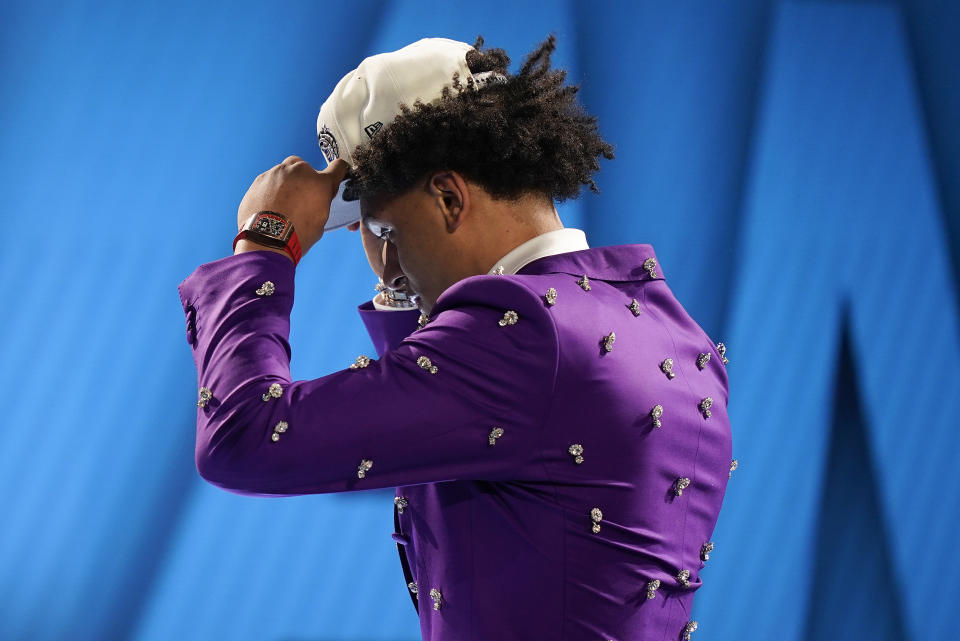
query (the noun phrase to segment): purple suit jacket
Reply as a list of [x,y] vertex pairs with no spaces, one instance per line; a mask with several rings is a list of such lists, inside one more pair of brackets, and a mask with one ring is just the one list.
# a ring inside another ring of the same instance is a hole
[[[367,301],[359,310],[379,356],[314,380],[290,381],[289,315],[294,299],[294,265],[275,252],[253,251],[202,264],[178,286],[199,379],[196,462],[200,476],[214,485],[243,495],[290,495],[396,487],[394,536],[425,641],[502,641],[507,639],[626,641],[681,639],[692,631],[691,612],[731,469],[731,431],[727,413],[728,383],[723,354],[673,296],[650,244],[592,248],[534,260],[514,275],[477,275],[459,281],[440,295],[429,321],[417,328],[418,312],[376,311]],[[383,407],[410,406],[386,420],[367,410],[373,398]]]

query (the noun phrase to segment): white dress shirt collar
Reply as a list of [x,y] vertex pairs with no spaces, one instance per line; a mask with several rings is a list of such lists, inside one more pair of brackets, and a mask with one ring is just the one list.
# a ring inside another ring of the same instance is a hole
[[505,255],[491,267],[488,274],[515,274],[523,267],[533,261],[547,256],[574,251],[589,249],[584,231],[576,228],[564,228],[546,232],[532,238],[519,245]]

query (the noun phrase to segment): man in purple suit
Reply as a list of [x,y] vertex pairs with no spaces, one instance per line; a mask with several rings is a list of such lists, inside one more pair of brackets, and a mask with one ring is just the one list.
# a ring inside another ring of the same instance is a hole
[[[732,469],[725,348],[710,339],[674,297],[652,246],[645,244],[590,248],[582,231],[562,227],[553,203],[576,195],[612,149],[597,133],[595,119],[579,110],[562,71],[551,69],[552,37],[530,55],[518,74],[508,74],[506,53],[443,39],[424,39],[395,52],[373,56],[343,78],[320,110],[317,136],[329,166],[319,172],[295,155],[257,177],[240,206],[235,254],[197,267],[178,287],[198,373],[197,468],[204,480],[235,493],[273,496],[395,488],[393,536],[425,641],[576,641],[689,639],[697,626],[690,612]],[[383,291],[358,308],[378,353],[316,380],[291,381],[289,331],[296,262],[325,232],[341,226],[357,229]],[[409,409],[388,417],[365,410],[372,404]]]

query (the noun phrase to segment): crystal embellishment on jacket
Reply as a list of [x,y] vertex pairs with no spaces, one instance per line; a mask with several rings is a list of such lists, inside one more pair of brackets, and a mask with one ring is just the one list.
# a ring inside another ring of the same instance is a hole
[[440,610],[442,602],[442,594],[440,590],[436,588],[431,588],[429,595],[433,602],[433,610]]
[[728,364],[729,360],[725,357],[726,351],[726,345],[722,342],[718,342],[716,346],[719,354],[721,355],[721,360],[724,365]]
[[601,529],[600,523],[603,517],[602,511],[599,507],[595,507],[591,510],[590,514],[592,522],[592,532],[595,534],[599,533]]
[[661,583],[659,579],[655,579],[648,582],[646,586],[646,596],[647,600],[655,598],[656,594],[656,590],[660,587]]
[[710,359],[711,355],[710,353],[700,353],[697,360],[697,365],[700,370],[703,370],[706,366]]
[[267,393],[262,394],[262,400],[266,402],[273,398],[279,398],[282,396],[283,390],[282,386],[278,383],[274,383],[269,386]]
[[584,449],[582,444],[576,443],[569,446],[568,453],[574,457],[574,462],[577,464],[582,464],[584,460],[583,456]]
[[661,420],[663,413],[663,404],[658,404],[653,407],[649,415],[653,418],[653,424],[655,428],[660,428],[662,424]]
[[271,440],[274,442],[278,442],[280,438],[280,435],[286,432],[289,426],[286,421],[280,420],[274,427],[273,433],[271,435]]
[[438,370],[437,366],[433,365],[429,357],[420,355],[417,360],[417,364],[422,368],[426,370],[432,374],[436,374]]
[[710,408],[712,407],[713,401],[711,397],[705,397],[699,404],[699,408],[703,414],[704,418],[710,418],[711,416]]
[[355,359],[357,360],[348,367],[351,369],[359,369],[366,368],[370,364],[371,360],[368,356],[364,355],[360,355]]
[[706,562],[710,557],[710,552],[712,552],[714,548],[714,544],[711,540],[702,545],[700,555],[701,561]]
[[361,479],[365,478],[367,472],[371,469],[373,465],[373,461],[368,459],[363,459],[358,467],[357,473],[357,477]]
[[507,310],[502,319],[498,323],[501,327],[509,325],[515,325],[518,321],[518,316],[517,312],[512,310]]
[[656,262],[656,258],[650,257],[645,260],[643,264],[643,268],[648,271],[648,272],[652,280],[658,278],[655,272]]
[[672,358],[666,358],[660,365],[660,369],[667,375],[668,379],[672,379],[676,376],[672,369],[674,364]]
[[616,339],[615,333],[612,330],[608,335],[604,336],[601,342],[604,350],[609,353],[613,350],[614,343]]

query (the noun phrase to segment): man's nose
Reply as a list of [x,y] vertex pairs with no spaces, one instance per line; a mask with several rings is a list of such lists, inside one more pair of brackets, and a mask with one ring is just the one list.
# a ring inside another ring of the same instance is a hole
[[385,285],[393,289],[403,289],[407,284],[407,279],[399,264],[398,256],[396,248],[391,242],[384,242],[383,255],[383,259],[384,269],[382,278]]

